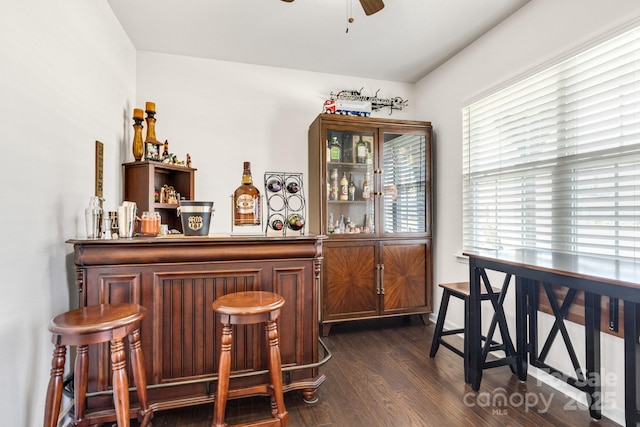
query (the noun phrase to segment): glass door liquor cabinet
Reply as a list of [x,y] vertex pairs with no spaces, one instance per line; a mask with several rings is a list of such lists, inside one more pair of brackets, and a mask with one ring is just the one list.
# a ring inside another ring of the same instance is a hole
[[310,232],[328,235],[324,252],[324,266],[321,276],[321,314],[322,334],[327,336],[333,323],[360,319],[418,314],[427,322],[432,309],[432,162],[431,124],[426,122],[320,114],[309,127],[309,199],[308,220]]

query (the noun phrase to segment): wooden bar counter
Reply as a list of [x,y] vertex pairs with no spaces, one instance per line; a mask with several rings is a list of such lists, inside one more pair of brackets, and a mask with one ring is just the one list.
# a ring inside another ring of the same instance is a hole
[[[73,244],[80,306],[109,303],[130,302],[140,304],[148,310],[141,327],[141,340],[145,356],[149,402],[154,411],[213,402],[216,385],[221,326],[210,306],[214,300],[227,293],[245,290],[263,290],[281,294],[286,300],[278,323],[283,372],[284,391],[301,390],[306,401],[314,401],[317,389],[326,377],[319,374],[318,366],[328,357],[319,362],[318,319],[318,289],[321,268],[323,236],[277,237],[214,235],[206,237],[171,236],[107,240],[68,240]],[[262,325],[239,326],[235,333],[231,388],[245,388],[268,382],[267,359],[261,344],[264,334]],[[107,409],[111,407],[109,346],[102,346],[90,353],[89,397],[87,417],[97,421],[109,419],[111,415]]]

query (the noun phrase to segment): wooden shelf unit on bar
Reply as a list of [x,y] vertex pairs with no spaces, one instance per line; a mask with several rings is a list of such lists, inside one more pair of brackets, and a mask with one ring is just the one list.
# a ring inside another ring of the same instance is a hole
[[170,230],[174,229],[182,231],[181,219],[177,216],[177,210],[178,204],[160,203],[155,201],[155,191],[160,191],[165,184],[173,187],[180,196],[186,200],[194,200],[195,194],[195,173],[196,169],[188,167],[175,165],[152,161],[139,161],[123,164],[124,200],[136,202],[139,217],[145,211],[156,212],[160,213],[162,224],[167,224]]
[[[432,265],[432,130],[430,122],[413,121],[320,114],[309,127],[309,194],[308,225],[311,233],[327,234],[321,282],[321,314],[322,334],[327,336],[333,323],[363,319],[420,314],[424,322],[428,324],[428,314],[432,312],[433,275]],[[351,190],[343,188],[345,180],[349,181]]]

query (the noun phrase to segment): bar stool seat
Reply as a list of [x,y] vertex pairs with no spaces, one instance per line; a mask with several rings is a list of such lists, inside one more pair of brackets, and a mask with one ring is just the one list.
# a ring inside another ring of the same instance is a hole
[[[268,393],[271,398],[271,418],[249,423],[243,423],[242,426],[286,426],[288,422],[288,413],[285,407],[282,386],[281,362],[276,321],[285,302],[283,297],[274,293],[262,291],[245,291],[225,295],[216,299],[212,305],[213,310],[220,314],[223,327],[218,376],[218,387],[215,402],[213,427],[223,427],[228,425],[224,422],[226,403],[229,397],[236,397],[245,396],[257,393]],[[242,325],[264,323],[266,343],[268,350],[268,359],[270,379],[271,383],[260,387],[253,387],[247,390],[235,390],[229,391],[229,384],[231,360],[232,336],[232,325]]]
[[116,420],[118,426],[130,426],[129,392],[123,339],[128,336],[132,369],[140,407],[137,417],[142,426],[148,426],[154,412],[149,409],[147,402],[146,380],[143,354],[140,341],[140,323],[146,312],[145,308],[137,304],[120,303],[95,305],[69,311],[58,315],[51,320],[48,328],[52,333],[52,341],[55,346],[53,353],[52,365],[45,406],[44,427],[57,427],[62,396],[64,370],[67,345],[77,346],[74,375],[74,417],[72,425],[81,426],[88,425],[89,420],[85,418],[86,396],[88,381],[88,345],[110,342],[113,392]]
[[[444,283],[438,285],[443,289],[443,293],[430,351],[430,358],[435,357],[440,345],[442,345],[464,358],[464,368],[465,382],[470,383],[468,372],[468,343],[466,331],[469,326],[468,304],[470,292],[470,283],[466,282]],[[487,335],[482,337],[483,343],[483,361],[482,370],[499,366],[509,365],[513,373],[516,373],[516,352],[511,339],[506,328],[506,322],[502,308],[502,303],[509,283],[505,283],[504,288],[500,289],[485,286],[481,288],[481,301],[492,301],[495,311]],[[454,296],[464,301],[464,328],[444,330],[444,325],[450,297]],[[457,334],[463,334],[463,351],[446,341],[443,337]],[[488,354],[494,351],[502,351],[506,354],[504,358],[487,360]],[[502,341],[501,343],[493,340],[495,329],[498,324]]]

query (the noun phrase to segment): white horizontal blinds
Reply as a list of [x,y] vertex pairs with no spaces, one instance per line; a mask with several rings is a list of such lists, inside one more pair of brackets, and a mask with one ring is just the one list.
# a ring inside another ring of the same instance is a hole
[[425,193],[426,183],[426,137],[421,135],[384,133],[383,152],[383,173],[382,177],[383,193],[383,232],[388,233],[413,232],[426,232],[426,197]]
[[634,29],[463,108],[463,245],[465,249],[534,248],[608,256],[636,258],[640,253],[640,30]]

